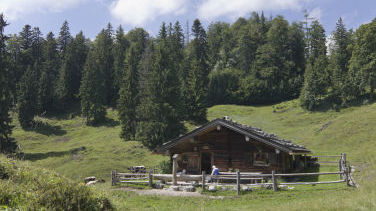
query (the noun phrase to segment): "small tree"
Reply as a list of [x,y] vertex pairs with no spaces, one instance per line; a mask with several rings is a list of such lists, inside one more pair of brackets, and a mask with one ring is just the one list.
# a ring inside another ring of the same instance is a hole
[[87,60],[85,66],[83,78],[81,84],[80,90],[81,106],[81,111],[83,116],[86,117],[86,124],[95,124],[100,122],[105,119],[106,111],[105,107],[106,103],[106,92],[105,87],[104,74],[103,70],[98,65],[99,60],[97,56],[96,48],[89,51]]

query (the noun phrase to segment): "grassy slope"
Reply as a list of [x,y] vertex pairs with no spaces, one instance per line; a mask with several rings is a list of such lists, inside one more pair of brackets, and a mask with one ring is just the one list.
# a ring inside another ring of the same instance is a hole
[[[140,197],[130,193],[125,193],[117,191],[111,192],[115,204],[122,208],[126,207],[131,209],[148,208],[172,209],[176,208],[195,209],[199,207],[207,209],[228,209],[232,208],[243,209],[267,209],[280,208],[296,210],[302,208],[335,210],[344,208],[355,209],[368,209],[376,207],[376,191],[371,187],[376,185],[376,145],[375,141],[376,135],[376,104],[345,109],[340,112],[307,112],[299,108],[296,101],[290,101],[278,105],[254,107],[248,106],[222,105],[213,107],[208,110],[208,120],[228,115],[237,122],[259,127],[268,132],[274,133],[281,137],[304,145],[318,154],[338,154],[342,152],[347,152],[349,161],[357,166],[356,179],[361,183],[361,189],[355,191],[340,185],[327,185],[312,187],[298,187],[292,192],[282,192],[275,194],[261,194],[247,195],[239,198],[222,200],[194,199],[182,199],[172,200],[166,197]],[[94,175],[108,178],[108,174],[111,169],[121,170],[130,165],[140,165],[153,166],[167,158],[157,155],[152,155],[137,142],[123,142],[119,137],[120,126],[116,126],[115,112],[109,111],[109,118],[113,119],[112,123],[98,127],[88,127],[83,125],[83,120],[79,118],[57,120],[51,119],[42,119],[50,125],[43,130],[25,132],[17,126],[13,135],[21,145],[26,153],[26,158],[32,159],[35,164],[51,168],[74,179],[81,180],[84,176]],[[74,150],[83,146],[87,149],[83,151]]]

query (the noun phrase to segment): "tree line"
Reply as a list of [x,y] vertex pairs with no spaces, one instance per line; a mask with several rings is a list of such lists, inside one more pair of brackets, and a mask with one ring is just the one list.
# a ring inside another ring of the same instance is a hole
[[302,107],[308,110],[315,110],[325,107],[337,109],[359,102],[372,101],[376,84],[376,38],[373,34],[376,29],[376,20],[361,26],[355,31],[347,29],[340,17],[329,43],[323,26],[317,20],[310,23],[296,22],[290,23],[281,16],[266,18],[263,13],[253,13],[248,19],[240,18],[232,24],[217,22],[210,24],[206,31],[198,19],[193,22],[190,30],[184,31],[180,23],[162,23],[158,36],[152,37],[143,28],[136,28],[126,33],[120,25],[115,31],[110,23],[99,33],[93,41],[85,37],[82,31],[75,36],[71,35],[68,22],[64,22],[57,37],[51,31],[44,37],[38,27],[24,26],[20,34],[4,35],[4,29],[8,24],[0,14],[0,128],[1,152],[14,151],[16,144],[10,136],[12,128],[10,114],[11,108],[16,111],[19,122],[23,128],[33,127],[35,116],[44,114],[57,115],[79,105],[87,124],[99,124],[106,121],[106,108],[111,107],[118,110],[121,127],[121,137],[125,140],[138,140],[151,149],[185,132],[183,121],[202,123],[206,121],[206,107],[217,104],[241,104],[248,105],[272,103],[299,98]]

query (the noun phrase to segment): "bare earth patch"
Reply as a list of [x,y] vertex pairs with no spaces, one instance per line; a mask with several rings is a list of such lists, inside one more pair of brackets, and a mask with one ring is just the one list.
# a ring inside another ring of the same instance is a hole
[[139,189],[135,189],[127,187],[123,187],[119,189],[132,192],[139,194],[137,195],[148,195],[167,196],[187,197],[204,197],[216,199],[222,199],[225,197],[221,196],[210,196],[202,195],[202,194],[198,192],[194,192],[176,191],[171,190],[155,189],[147,190]]

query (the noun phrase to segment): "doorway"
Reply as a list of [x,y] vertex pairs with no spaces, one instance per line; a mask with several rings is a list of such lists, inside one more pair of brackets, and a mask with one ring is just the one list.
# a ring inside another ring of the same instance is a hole
[[211,173],[212,164],[211,166],[211,153],[202,153],[201,156],[201,171],[205,171],[207,175]]

